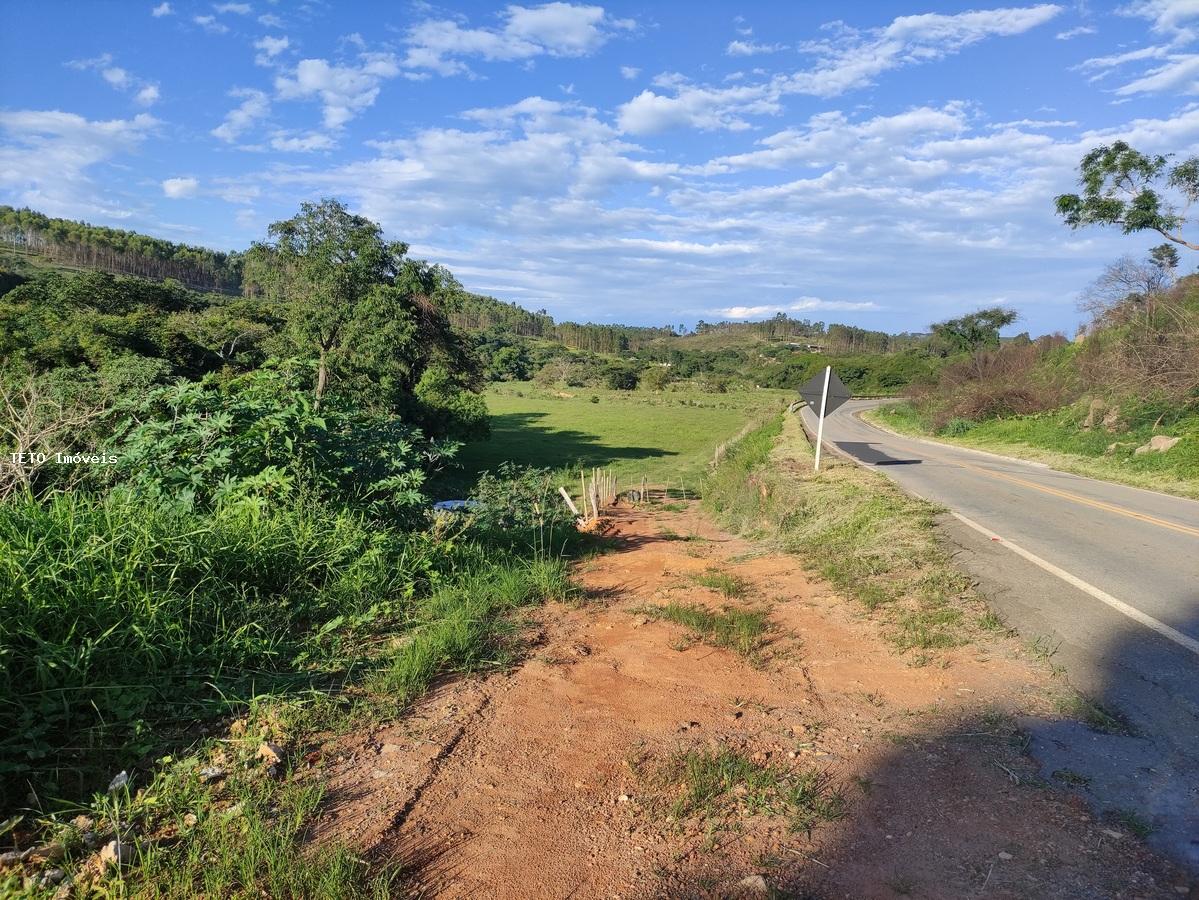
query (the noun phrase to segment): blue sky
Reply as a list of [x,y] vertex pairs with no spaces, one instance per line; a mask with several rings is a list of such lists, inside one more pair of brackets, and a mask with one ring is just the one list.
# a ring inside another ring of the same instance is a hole
[[336,195],[412,245],[412,254],[447,264],[469,288],[569,319],[661,324],[788,313],[891,330],[921,330],[931,321],[996,302],[1016,307],[1031,331],[1074,330],[1077,293],[1119,254],[1142,253],[1161,240],[1096,231],[1070,233],[1052,214],[1052,196],[1071,188],[1080,156],[1098,143],[1124,137],[1143,150],[1191,155],[1199,149],[1199,0],[993,6],[919,0],[902,3],[715,3],[495,4],[219,2],[67,2],[7,3],[0,45],[0,202],[194,243],[242,249],[307,199]]

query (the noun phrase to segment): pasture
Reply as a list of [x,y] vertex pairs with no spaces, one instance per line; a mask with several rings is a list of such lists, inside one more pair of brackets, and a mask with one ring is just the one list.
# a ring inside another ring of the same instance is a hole
[[737,435],[747,423],[760,420],[795,398],[791,391],[764,389],[713,394],[692,390],[662,391],[619,391],[591,388],[542,388],[531,383],[517,382],[490,385],[485,396],[491,413],[492,439],[465,446],[457,457],[462,469],[446,474],[444,487],[464,490],[479,472],[495,469],[507,460],[520,465],[566,469],[608,466],[623,484],[637,483],[644,474],[651,483],[678,486],[681,481],[690,491],[697,487],[718,445]]

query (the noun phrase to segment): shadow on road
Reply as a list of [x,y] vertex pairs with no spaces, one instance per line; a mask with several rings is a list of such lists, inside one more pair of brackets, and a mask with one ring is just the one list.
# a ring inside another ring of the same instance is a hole
[[866,442],[838,441],[834,443],[837,448],[869,465],[908,465],[921,464],[923,460],[916,458],[899,459],[889,456],[876,448],[877,445]]

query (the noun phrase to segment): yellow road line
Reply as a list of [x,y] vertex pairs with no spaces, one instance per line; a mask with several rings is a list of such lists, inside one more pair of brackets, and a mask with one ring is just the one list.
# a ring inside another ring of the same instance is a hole
[[1081,496],[1067,491],[1035,483],[1009,474],[986,469],[975,465],[954,460],[948,460],[941,458],[941,460],[986,475],[1011,482],[1084,505],[1121,515],[1151,524],[1170,529],[1199,538],[1199,528],[1183,525],[1116,505]]
[[[1199,528],[1180,524],[1115,505],[1085,497],[1063,490],[1046,486],[1004,473],[986,469],[972,464],[929,454],[924,454],[933,460],[958,466],[982,474],[1008,481],[1084,505],[1121,515],[1199,538]],[[859,417],[860,421],[872,428],[892,434],[901,438],[908,437],[864,421]],[[931,442],[920,441],[920,443],[931,444]]]

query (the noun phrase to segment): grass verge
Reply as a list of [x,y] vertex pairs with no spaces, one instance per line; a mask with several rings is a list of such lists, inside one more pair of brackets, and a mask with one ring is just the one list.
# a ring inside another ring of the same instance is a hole
[[1199,498],[1199,414],[1179,417],[1159,432],[1181,438],[1180,443],[1164,453],[1135,454],[1135,449],[1149,441],[1156,431],[1155,424],[1163,419],[1155,406],[1146,414],[1128,414],[1121,432],[1111,433],[1098,426],[1087,429],[1080,427],[1088,411],[1083,403],[1046,413],[975,422],[954,419],[953,428],[935,434],[910,402],[884,406],[862,415],[866,420],[898,432],[1043,463],[1061,471],[1191,498]]
[[774,420],[750,433],[731,449],[705,485],[703,504],[737,532],[770,541],[783,550],[800,556],[840,591],[886,617],[889,638],[900,651],[917,651],[914,660],[928,663],[931,652],[959,645],[994,625],[987,609],[972,594],[969,578],[955,567],[933,533],[935,506],[905,494],[882,477],[833,456],[826,456],[820,474],[812,474],[812,449],[795,416],[789,415]]

